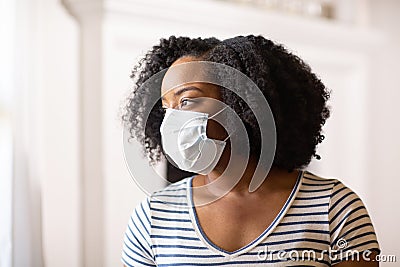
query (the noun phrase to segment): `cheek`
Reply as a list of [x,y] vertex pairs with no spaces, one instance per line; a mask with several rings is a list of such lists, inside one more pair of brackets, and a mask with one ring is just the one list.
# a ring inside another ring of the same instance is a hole
[[207,127],[207,137],[213,139],[223,140],[226,136],[227,134],[223,127],[217,122],[213,120],[208,120]]

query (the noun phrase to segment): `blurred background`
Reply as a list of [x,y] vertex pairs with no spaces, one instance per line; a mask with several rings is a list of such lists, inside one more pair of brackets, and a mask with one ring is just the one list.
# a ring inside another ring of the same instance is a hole
[[[321,176],[338,178],[359,194],[365,203],[374,223],[383,254],[400,256],[398,243],[400,219],[399,199],[400,176],[398,167],[400,163],[400,92],[399,88],[400,64],[400,0],[173,0],[0,0],[0,263],[0,267],[19,266],[121,266],[120,259],[123,235],[131,211],[145,195],[131,178],[125,164],[122,144],[121,107],[132,86],[129,76],[132,68],[148,49],[162,37],[177,36],[229,38],[236,35],[259,34],[283,44],[306,61],[332,91],[331,101],[332,113],[324,128],[326,138],[317,150],[323,159],[311,163],[309,170]],[[148,164],[136,144],[135,168],[145,168]],[[400,266],[400,263],[382,263],[381,266]]]

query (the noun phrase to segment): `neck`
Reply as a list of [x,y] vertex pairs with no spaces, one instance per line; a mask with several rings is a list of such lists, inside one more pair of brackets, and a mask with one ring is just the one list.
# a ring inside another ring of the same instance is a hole
[[[288,172],[287,170],[279,168],[273,166],[267,174],[263,182],[259,188],[252,193],[262,193],[274,191],[290,187],[293,185],[293,181],[298,178],[299,171]],[[233,189],[228,192],[231,194],[235,194],[242,195],[253,194],[249,192],[249,186],[254,174],[258,161],[256,157],[250,157],[249,161],[243,174],[238,182]],[[204,182],[202,184],[206,185],[214,181],[220,177],[224,171],[227,165],[222,157],[220,164],[212,172],[207,175],[204,175],[203,178]]]

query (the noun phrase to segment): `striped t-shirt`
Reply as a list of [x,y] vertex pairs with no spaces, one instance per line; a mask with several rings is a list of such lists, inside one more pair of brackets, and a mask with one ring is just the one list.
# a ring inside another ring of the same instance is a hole
[[247,245],[233,252],[225,251],[211,242],[202,230],[197,217],[195,208],[188,204],[192,204],[192,180],[194,176],[186,178],[165,188],[142,201],[134,210],[130,218],[124,237],[122,257],[122,262],[127,266],[264,266],[268,265],[279,266],[331,266],[345,259],[350,256],[362,258],[362,252],[375,250],[380,253],[379,246],[371,220],[361,199],[350,189],[337,179],[325,179],[306,171],[301,171],[292,192],[277,216],[267,229],[256,239]]

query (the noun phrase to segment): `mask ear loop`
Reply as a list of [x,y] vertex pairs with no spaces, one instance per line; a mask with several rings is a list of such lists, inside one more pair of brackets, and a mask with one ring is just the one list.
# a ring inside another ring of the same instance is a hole
[[[222,141],[226,142],[230,137],[230,135],[229,135]],[[234,133],[234,132],[235,131],[231,132]]]
[[214,114],[212,116],[208,117],[210,119],[216,116],[226,109],[228,106],[225,106],[225,107]]
[[[226,109],[227,108],[229,107],[227,106],[226,106],[220,110],[211,116],[207,118],[210,119],[216,116]],[[221,141],[225,142],[229,139],[231,135],[227,134],[229,135],[223,140]],[[235,131],[235,130],[231,133],[232,135]]]

